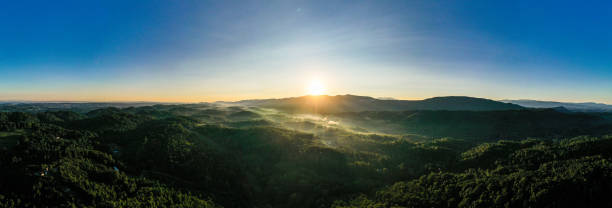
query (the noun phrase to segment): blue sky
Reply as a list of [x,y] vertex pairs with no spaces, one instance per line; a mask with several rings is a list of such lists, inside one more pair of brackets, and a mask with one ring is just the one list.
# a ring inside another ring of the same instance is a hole
[[159,101],[205,101],[298,96],[306,94],[309,83],[316,81],[324,84],[327,94],[353,94],[406,99],[418,99],[436,96],[463,95],[496,99],[530,99],[568,101],[593,101],[612,104],[612,3],[604,1],[579,2],[549,1],[306,1],[14,1],[0,3],[0,100]]

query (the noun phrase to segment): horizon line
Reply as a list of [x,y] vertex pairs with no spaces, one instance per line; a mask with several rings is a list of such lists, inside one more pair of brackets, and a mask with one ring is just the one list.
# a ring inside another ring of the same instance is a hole
[[40,104],[49,103],[57,103],[55,104],[65,103],[81,104],[88,103],[140,103],[163,104],[191,104],[206,103],[229,102],[236,102],[252,100],[261,100],[284,99],[312,96],[329,96],[331,97],[352,95],[350,96],[368,97],[380,100],[388,100],[411,101],[416,101],[439,97],[465,97],[486,99],[500,102],[509,101],[527,101],[552,102],[578,104],[592,103],[597,104],[612,105],[612,103],[591,101],[565,101],[549,100],[527,99],[512,99],[508,98],[500,99],[496,99],[464,95],[455,95],[433,96],[424,98],[410,99],[406,99],[384,96],[375,97],[366,95],[344,94],[340,94],[332,95],[328,94],[318,95],[306,95],[283,97],[254,98],[230,100],[199,101],[163,101],[141,100],[132,101],[124,100],[106,100],[102,101],[90,100],[40,100],[0,100],[0,104],[12,103],[15,104],[32,104],[36,103]]

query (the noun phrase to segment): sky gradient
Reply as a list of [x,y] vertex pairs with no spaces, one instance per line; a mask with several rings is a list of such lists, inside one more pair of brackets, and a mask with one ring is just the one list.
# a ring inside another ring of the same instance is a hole
[[612,104],[612,4],[608,1],[577,2],[551,1],[327,1],[61,1],[12,1],[0,3],[0,100],[71,101],[172,101],[189,102],[301,96],[307,93],[309,83],[315,80],[323,84],[327,94],[352,94],[403,99],[419,99],[437,96],[460,95],[498,99],[533,99],[577,102],[590,101]]

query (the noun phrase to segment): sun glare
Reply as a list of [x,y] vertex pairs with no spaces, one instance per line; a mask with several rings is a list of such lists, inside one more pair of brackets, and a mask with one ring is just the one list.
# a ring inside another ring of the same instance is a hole
[[307,88],[307,94],[312,95],[322,95],[326,92],[325,87],[320,81],[316,80],[315,80],[311,82]]

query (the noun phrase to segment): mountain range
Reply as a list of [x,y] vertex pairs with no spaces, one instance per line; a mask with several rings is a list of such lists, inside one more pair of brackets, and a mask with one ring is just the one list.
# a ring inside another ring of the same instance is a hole
[[[530,108],[551,108],[561,112],[612,112],[612,105],[591,102],[577,103],[530,100],[501,100],[497,101],[488,99],[463,96],[454,96],[436,97],[420,100],[402,100],[390,98],[377,98],[347,94],[334,96],[326,95],[312,96],[312,95],[296,97],[273,99],[262,99],[244,100],[233,102],[218,101],[217,104],[242,105],[257,107],[272,108],[289,112],[316,113],[330,113],[376,111],[407,111],[430,110],[469,111],[485,111],[518,110]],[[111,107],[123,108],[130,107],[149,106],[159,104],[173,104],[171,103],[145,102],[108,102],[104,103],[90,102],[34,102],[24,101],[22,102],[0,102],[0,111],[19,111],[38,112],[64,110],[75,110],[83,113],[100,108]]]
[[402,100],[378,99],[366,96],[346,95],[337,95],[335,96],[321,95],[319,96],[306,96],[276,99],[246,100],[234,102],[219,102],[217,103],[236,104],[259,107],[272,108],[292,112],[305,112],[327,113],[350,112],[375,111],[403,111],[426,110],[475,111],[517,110],[525,108],[515,104],[501,102],[488,99],[460,96],[437,97],[421,100]]
[[567,109],[568,111],[579,112],[612,112],[612,105],[610,105],[599,103],[590,102],[578,103],[563,102],[549,101],[527,100],[501,100],[501,102],[509,103],[518,105],[529,108],[556,108],[561,107]]

